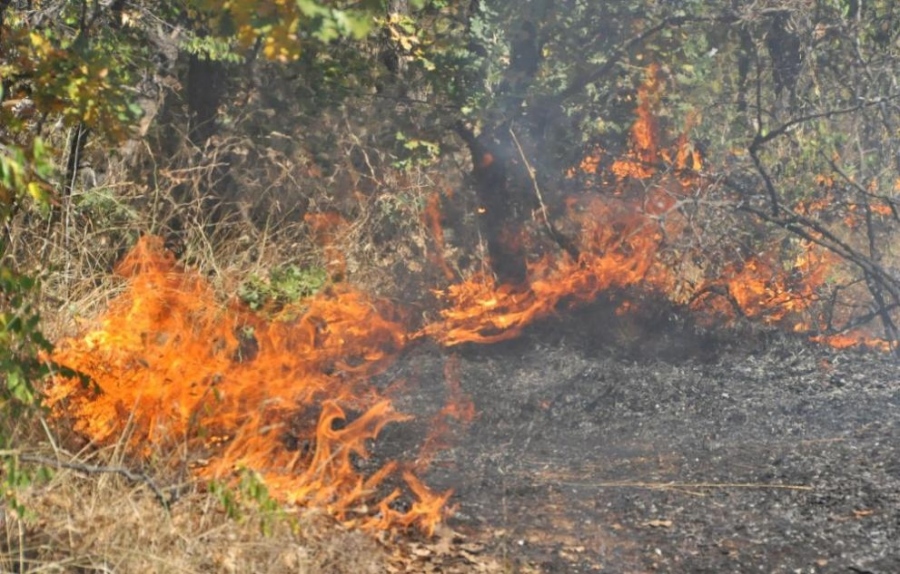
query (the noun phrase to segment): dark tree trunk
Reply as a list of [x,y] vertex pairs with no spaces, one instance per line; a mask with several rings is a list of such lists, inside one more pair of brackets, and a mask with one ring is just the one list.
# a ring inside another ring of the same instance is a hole
[[4,21],[5,13],[10,4],[11,4],[11,0],[0,0],[0,39],[2,39],[2,32]]
[[789,11],[777,12],[771,22],[766,38],[766,46],[772,62],[773,86],[779,105],[786,96],[788,100],[787,107],[790,113],[795,112],[797,107],[797,85],[802,68],[803,56],[801,39],[792,26]]
[[524,244],[524,213],[523,198],[510,184],[511,143],[508,135],[504,136],[500,128],[484,132],[476,136],[469,128],[460,122],[456,124],[456,131],[465,142],[471,154],[473,167],[472,177],[478,201],[478,216],[479,228],[487,243],[492,268],[500,282],[518,284],[526,280],[526,261],[527,255]]
[[[538,213],[539,228],[558,245],[576,259],[579,254],[573,243],[557,232],[545,211],[539,184],[541,166],[536,157],[542,130],[534,127],[540,120],[525,104],[527,95],[539,70],[542,57],[542,42],[539,25],[547,16],[545,7],[543,12],[523,19],[518,29],[509,35],[510,61],[496,90],[496,107],[490,116],[496,119],[487,122],[478,135],[462,122],[455,123],[455,131],[465,142],[471,154],[473,168],[472,179],[477,197],[479,229],[487,244],[492,268],[500,282],[518,284],[525,282],[530,245],[539,239],[528,235],[532,214]],[[474,54],[479,52],[479,45],[470,46]],[[474,1],[470,9],[477,12],[479,6]]]

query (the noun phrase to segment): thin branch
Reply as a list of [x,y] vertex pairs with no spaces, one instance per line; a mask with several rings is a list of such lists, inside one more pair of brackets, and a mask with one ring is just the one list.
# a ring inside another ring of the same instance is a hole
[[528,160],[518,139],[512,128],[509,131],[512,140],[516,147],[531,180],[536,197],[538,201],[543,221],[547,228],[552,234],[553,230],[549,218],[547,209],[542,196],[536,177],[536,171]]
[[0,452],[0,457],[13,457],[22,462],[38,464],[59,469],[68,469],[88,475],[99,474],[118,474],[132,483],[139,484],[144,484],[150,489],[161,506],[168,511],[170,507],[177,499],[177,493],[173,492],[167,496],[155,482],[143,472],[137,472],[122,466],[102,466],[73,462],[67,462],[35,454],[23,453],[16,450],[4,450]]
[[833,171],[839,175],[844,182],[854,188],[859,194],[872,199],[880,200],[889,206],[895,219],[900,220],[900,214],[897,209],[897,200],[894,198],[872,193],[859,183],[855,181],[839,167],[833,159],[828,157],[820,150],[819,155],[828,162]]
[[563,484],[572,485],[576,484],[600,488],[622,488],[663,489],[770,489],[804,491],[813,491],[816,487],[805,485],[779,484],[751,483],[726,483],[704,482],[693,483],[673,482],[639,482],[619,481],[592,483],[579,483],[564,481]]
[[[759,152],[765,144],[787,133],[794,127],[809,121],[841,115],[845,115],[895,99],[900,98],[900,93],[873,100],[863,102],[858,105],[850,107],[824,111],[805,115],[790,120],[765,134],[764,132],[761,118],[758,118],[757,132],[753,140],[748,147],[748,151],[753,161],[755,167],[764,180],[765,186],[771,205],[772,217],[778,217],[781,208],[777,191],[759,156]],[[757,97],[760,98],[758,84],[757,89]]]
[[879,106],[890,101],[900,99],[900,94],[894,94],[871,100],[866,100],[855,106],[828,110],[809,114],[790,119],[778,127],[768,132],[763,135],[761,125],[756,136],[750,146],[751,149],[758,149],[763,145],[785,134],[794,127],[809,121],[848,114],[872,107]]
[[557,230],[550,219],[549,214],[540,189],[536,176],[536,171],[528,160],[520,143],[514,131],[510,127],[509,132],[529,176],[538,202],[542,220],[549,234],[557,243],[561,247],[577,262],[580,255],[579,250],[566,238]]
[[900,282],[888,273],[879,265],[837,237],[828,229],[818,222],[789,210],[782,209],[789,217],[774,217],[769,213],[745,204],[737,208],[755,215],[766,221],[777,225],[809,241],[829,250],[857,266],[865,273],[872,275],[880,284],[884,286],[895,300],[900,301]]
[[[847,321],[843,326],[837,327],[830,325],[824,334],[842,334],[853,330],[879,318],[882,310],[878,309],[859,316]],[[884,311],[889,313],[900,309],[900,303],[893,303],[885,306]]]
[[748,151],[756,169],[763,179],[764,183],[769,199],[771,206],[772,217],[778,217],[781,208],[777,191],[771,178],[758,155],[759,150],[751,145]]

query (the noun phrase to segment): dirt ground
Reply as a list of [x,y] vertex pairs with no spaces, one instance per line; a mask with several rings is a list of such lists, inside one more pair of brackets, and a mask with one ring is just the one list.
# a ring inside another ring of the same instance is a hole
[[457,377],[463,393],[473,400],[478,414],[470,424],[453,423],[425,481],[436,489],[454,488],[457,511],[449,521],[461,550],[447,555],[432,571],[479,571],[480,558],[464,550],[470,544],[514,572],[683,572],[900,573],[900,380],[893,356],[836,350],[758,330],[702,332],[667,311],[644,317],[616,317],[610,304],[600,303],[536,326],[520,339],[504,344],[445,350],[426,343],[413,348],[382,378],[384,384],[404,381],[394,401],[400,410],[418,415],[416,422],[387,428],[377,449],[379,458],[416,450],[448,393],[445,372]]

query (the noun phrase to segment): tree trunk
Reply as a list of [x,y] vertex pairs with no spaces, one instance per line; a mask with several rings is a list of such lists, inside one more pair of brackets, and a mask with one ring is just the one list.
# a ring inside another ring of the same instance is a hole
[[479,228],[487,243],[492,268],[500,282],[518,284],[526,280],[526,253],[524,243],[524,223],[522,197],[511,189],[510,181],[511,143],[499,128],[483,132],[477,136],[467,127],[459,121],[454,128],[467,145],[472,157],[474,186],[478,200],[478,216]]

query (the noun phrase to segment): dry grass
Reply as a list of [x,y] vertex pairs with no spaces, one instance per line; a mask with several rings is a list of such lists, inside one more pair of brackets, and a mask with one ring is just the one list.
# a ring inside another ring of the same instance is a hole
[[[275,506],[228,491],[228,497],[196,479],[169,487],[178,480],[177,473],[146,464],[142,468],[123,451],[124,440],[105,449],[86,448],[74,455],[63,450],[46,422],[34,416],[15,425],[6,432],[20,448],[15,452],[18,469],[31,472],[30,484],[9,492],[24,511],[20,516],[9,502],[13,499],[0,497],[0,573],[51,572],[243,573],[248,572],[294,573],[383,573],[398,555],[369,534],[346,529],[320,511]],[[35,458],[51,461],[49,465],[35,464]],[[0,483],[8,470],[0,466]],[[397,539],[399,549],[405,545],[404,539]]]
[[373,539],[362,533],[344,530],[325,517],[308,514],[300,516],[281,514],[273,515],[247,504],[240,519],[228,518],[221,502],[215,495],[196,489],[180,498],[168,511],[159,504],[145,486],[136,486],[117,476],[108,474],[84,476],[71,470],[62,469],[44,484],[34,484],[18,493],[19,500],[28,509],[24,519],[0,507],[0,572],[142,572],[153,573],[236,572],[309,573],[318,572],[351,573],[384,572],[388,553]]

